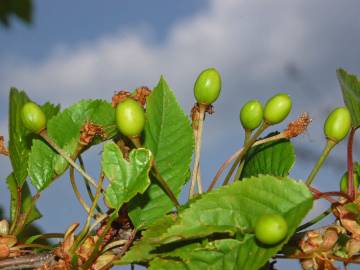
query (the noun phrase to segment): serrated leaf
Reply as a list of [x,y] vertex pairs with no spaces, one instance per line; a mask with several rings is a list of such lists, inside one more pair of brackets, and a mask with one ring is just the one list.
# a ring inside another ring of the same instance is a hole
[[151,261],[149,269],[163,270],[172,269],[198,269],[221,270],[231,270],[236,269],[257,270],[266,263],[269,257],[269,251],[272,247],[259,249],[254,243],[254,236],[248,234],[243,240],[227,239],[216,240],[216,241],[206,243],[202,245],[198,244],[193,244],[177,249],[170,253],[162,255]]
[[32,137],[30,133],[23,125],[21,117],[21,112],[23,105],[30,101],[30,100],[24,91],[20,91],[15,88],[11,88],[9,96],[9,148],[10,158],[13,170],[13,174],[18,186],[22,186],[25,181],[26,181],[27,173],[28,156],[30,151]]
[[29,175],[31,179],[33,186],[39,191],[44,190],[51,182],[56,175],[54,173],[54,163],[53,161],[56,155],[54,151],[44,142],[37,139],[33,141],[33,144],[29,158]]
[[346,70],[342,69],[337,69],[337,76],[342,92],[344,101],[346,105],[350,112],[352,120],[352,127],[360,127],[360,82],[356,75],[350,74]]
[[[144,146],[152,151],[154,157],[156,166],[159,172],[166,181],[176,196],[178,196],[183,186],[188,178],[188,172],[191,161],[194,144],[193,132],[188,117],[179,106],[173,93],[163,78],[161,78],[158,84],[154,89],[147,101],[146,114],[147,120],[145,126],[145,139]],[[173,209],[173,204],[155,179],[143,196],[139,196],[130,202],[129,210],[129,215],[135,227],[139,228],[148,226],[151,222],[164,215]]]
[[48,122],[52,117],[53,117],[57,115],[60,111],[60,105],[55,105],[51,103],[47,102],[41,106],[41,108],[45,115]]
[[179,214],[179,217],[174,226],[170,227],[167,232],[160,236],[157,242],[163,244],[188,239],[192,239],[204,237],[214,233],[227,233],[231,235],[240,234],[253,229],[259,217],[264,214],[271,213],[279,214],[283,216],[288,224],[290,235],[293,233],[298,225],[312,207],[313,197],[311,193],[305,185],[290,179],[286,178],[280,180],[275,177],[267,175],[261,175],[261,176],[249,178],[242,181],[238,181],[231,185],[220,188],[204,195],[189,207]]
[[[110,103],[100,100],[82,100],[53,117],[48,121],[47,130],[49,137],[67,153],[73,158],[76,158],[79,148],[80,131],[83,125],[88,121],[103,127],[107,135],[106,140],[116,134],[115,116],[115,112]],[[44,190],[55,178],[63,173],[67,169],[68,165],[64,158],[59,155],[47,144],[39,140],[35,140],[31,152],[31,158],[29,164],[29,174],[34,185],[39,190]]]
[[157,220],[146,230],[142,232],[142,236],[140,240],[136,241],[129,251],[125,253],[125,254],[121,259],[121,264],[128,264],[132,263],[148,261],[157,255],[149,253],[158,246],[152,242],[160,235],[169,227],[174,224],[175,220],[175,215],[167,215],[162,217]]
[[[14,222],[15,215],[18,202],[18,188],[17,183],[13,174],[10,174],[7,178],[6,183],[11,196],[10,203],[10,217],[12,222]],[[25,181],[21,189],[21,197],[22,203],[21,212],[24,213],[28,211],[30,206],[31,206],[32,200],[32,196],[28,185]],[[32,211],[30,213],[26,222],[26,224],[28,224],[38,219],[42,216],[38,209],[35,206]]]
[[138,193],[142,194],[150,184],[149,172],[151,168],[152,156],[151,152],[147,149],[143,148],[135,149],[130,152],[129,161],[125,160],[122,153],[117,145],[111,142],[105,144],[102,159],[102,168],[106,177],[111,181],[105,192],[105,198],[109,206],[118,210],[119,210],[121,206],[132,198]]
[[[15,88],[11,88],[9,98],[9,147],[11,163],[13,168],[13,173],[17,183],[20,188],[26,180],[28,174],[27,170],[29,153],[30,153],[32,139],[36,136],[27,130],[24,126],[22,122],[21,115],[21,111],[23,107],[27,102],[31,101],[28,97],[24,91],[20,91]],[[47,119],[50,119],[59,112],[60,106],[56,106],[50,103],[47,103],[42,106],[42,108]]]
[[289,140],[285,139],[281,140],[270,142],[260,145],[253,147],[246,156],[245,160],[245,164],[240,178],[247,178],[252,176],[256,176],[260,174],[265,174],[284,177],[288,175],[295,162],[295,153],[294,148],[292,144]]

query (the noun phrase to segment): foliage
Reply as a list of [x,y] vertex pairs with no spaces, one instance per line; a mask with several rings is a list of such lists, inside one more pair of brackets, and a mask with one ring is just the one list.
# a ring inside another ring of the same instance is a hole
[[[136,264],[145,266],[149,269],[231,269],[254,270],[273,265],[272,258],[279,257],[299,259],[303,269],[334,269],[333,261],[358,262],[360,247],[360,197],[349,176],[347,192],[336,191],[322,192],[310,186],[326,157],[337,142],[328,145],[304,183],[289,176],[295,161],[295,151],[291,140],[305,131],[311,119],[306,115],[292,121],[284,131],[270,133],[263,138],[259,138],[269,126],[281,121],[288,115],[291,105],[290,96],[283,94],[286,98],[285,112],[275,121],[269,122],[269,116],[280,107],[267,107],[266,114],[261,121],[262,113],[258,115],[254,131],[245,127],[246,136],[243,147],[223,163],[208,190],[204,193],[201,179],[200,154],[202,133],[205,115],[213,112],[211,104],[194,104],[191,115],[191,121],[179,105],[174,94],[162,76],[152,91],[145,87],[141,87],[132,92],[122,91],[115,94],[111,103],[104,100],[81,100],[60,112],[60,106],[46,103],[40,107],[48,121],[45,129],[33,132],[26,129],[20,117],[23,106],[31,101],[25,92],[12,88],[9,97],[9,152],[4,145],[0,145],[0,154],[9,155],[13,171],[7,178],[7,185],[11,196],[10,209],[10,221],[0,220],[0,268],[9,263],[21,267],[30,266],[39,269],[109,269],[115,265]],[[78,223],[70,224],[64,233],[47,234],[31,233],[27,230],[41,215],[36,203],[40,195],[45,192],[52,182],[69,170],[75,195],[87,213],[80,230]],[[123,134],[117,126],[119,116],[115,109],[119,103],[130,99],[145,115],[145,125],[142,133]],[[338,76],[346,104],[351,114],[353,127],[358,127],[360,99],[358,78],[339,69]],[[264,245],[254,233],[259,220],[271,216],[279,217],[287,229],[276,241]],[[99,176],[96,180],[86,172],[81,156],[98,143],[103,145],[99,167]],[[301,226],[304,219],[312,208],[314,201],[321,198],[328,200],[332,205],[332,209]],[[89,198],[84,200],[85,195],[79,192],[76,185],[74,169],[81,174],[86,184]],[[332,212],[337,221],[318,230],[308,229]],[[350,176],[358,168],[351,155],[353,130],[350,134],[348,170]],[[189,200],[181,205],[178,201],[179,195],[187,189],[186,185],[191,176]],[[232,161],[233,165],[221,186],[217,186],[219,178]],[[40,240],[52,237],[61,239],[53,245]],[[190,171],[193,154],[195,158],[192,175]],[[35,189],[35,194],[31,194],[30,183]]]

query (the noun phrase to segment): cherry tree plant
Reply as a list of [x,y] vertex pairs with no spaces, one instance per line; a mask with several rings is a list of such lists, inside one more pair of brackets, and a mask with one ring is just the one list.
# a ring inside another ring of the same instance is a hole
[[[110,102],[103,100],[82,100],[61,111],[60,106],[49,103],[39,105],[30,99],[25,92],[12,88],[9,95],[9,146],[0,138],[0,153],[11,160],[12,170],[6,181],[11,196],[9,220],[0,220],[0,269],[81,269],[104,270],[119,265],[144,266],[151,270],[222,269],[239,269],[244,270],[275,269],[277,260],[285,258],[299,260],[302,269],[338,269],[339,264],[360,264],[360,198],[358,190],[360,173],[360,165],[352,159],[353,143],[356,130],[360,125],[360,80],[340,68],[337,73],[346,106],[333,109],[324,124],[324,149],[313,169],[301,180],[292,179],[289,175],[295,162],[295,152],[291,140],[305,131],[312,120],[306,112],[289,122],[285,130],[274,132],[276,125],[286,120],[292,106],[291,98],[283,92],[271,97],[264,105],[256,99],[246,102],[240,110],[240,121],[245,133],[243,145],[221,165],[208,186],[204,187],[201,175],[201,147],[205,115],[213,113],[213,104],[220,95],[222,82],[219,72],[212,67],[201,72],[194,85],[195,102],[190,117],[181,109],[172,91],[162,76],[155,88],[139,87],[134,92],[118,91]],[[42,215],[35,204],[51,184],[64,174],[60,181],[69,180],[69,184],[85,214],[82,222],[71,224],[62,233],[32,233],[27,229]],[[333,148],[348,136],[347,167],[339,184],[339,189],[334,191],[320,191],[312,186],[318,172]],[[103,144],[97,176],[90,175],[82,158],[96,144]],[[331,207],[307,223],[302,222],[312,208],[314,200],[328,200]],[[177,199],[186,185],[189,189],[188,201],[181,205]],[[327,215],[334,215],[335,221],[331,224],[316,226]],[[87,193],[79,191],[78,182],[85,182]]]

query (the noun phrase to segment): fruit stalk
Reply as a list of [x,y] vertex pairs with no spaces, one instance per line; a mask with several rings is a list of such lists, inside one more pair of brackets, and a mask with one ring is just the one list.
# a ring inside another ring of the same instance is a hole
[[78,189],[76,184],[74,171],[74,167],[70,167],[69,174],[69,176],[73,191],[74,191],[75,195],[80,203],[83,207],[87,214],[89,214],[90,210],[90,208],[82,197]]
[[251,138],[244,146],[243,150],[239,155],[233,164],[228,173],[223,183],[223,185],[227,185],[230,179],[234,172],[234,171],[242,160],[248,151],[256,141],[257,139],[265,129],[269,127],[269,125],[265,122],[263,122],[261,126],[259,128]]
[[334,147],[336,144],[337,143],[332,140],[328,139],[326,144],[320,157],[312,170],[305,183],[308,186],[310,186],[321,167],[328,156],[330,152]]
[[195,184],[197,181],[199,171],[199,167],[201,152],[202,137],[203,127],[204,117],[207,105],[201,104],[199,104],[199,118],[197,134],[195,144],[195,158],[192,175],[191,184],[189,194],[189,198],[193,198],[195,188]]

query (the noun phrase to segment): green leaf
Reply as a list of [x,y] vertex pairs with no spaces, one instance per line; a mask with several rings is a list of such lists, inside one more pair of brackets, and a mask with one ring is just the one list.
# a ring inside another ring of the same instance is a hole
[[31,145],[32,135],[23,125],[21,117],[21,111],[24,104],[30,101],[28,97],[25,92],[17,90],[16,88],[11,88],[9,96],[9,148],[10,158],[13,170],[13,174],[18,186],[21,187],[26,180],[27,175],[27,170],[28,158],[30,150]]
[[[147,103],[146,114],[147,120],[145,126],[145,141],[144,146],[152,151],[154,157],[156,166],[161,175],[165,179],[175,195],[178,196],[182,188],[188,178],[188,172],[191,161],[194,144],[193,132],[188,117],[179,106],[173,93],[163,78],[161,78],[158,84],[148,98]],[[143,196],[138,196],[130,202],[129,209],[129,215],[135,227],[138,228],[145,227],[158,218],[164,215],[173,209],[173,204],[155,179]]]
[[52,117],[53,117],[57,115],[60,111],[60,105],[55,105],[51,103],[47,102],[41,106],[41,108],[45,115],[48,122]]
[[342,92],[344,101],[346,105],[350,112],[352,120],[352,126],[356,128],[360,126],[360,82],[358,78],[354,75],[349,73],[343,69],[337,69],[337,76]]
[[295,162],[295,154],[294,149],[292,143],[288,140],[285,139],[281,140],[270,142],[260,145],[253,147],[246,156],[245,160],[245,164],[242,173],[241,178],[247,178],[252,176],[256,176],[260,174],[265,174],[277,176],[287,176],[289,173]]
[[125,160],[122,153],[117,145],[111,142],[105,144],[102,159],[102,168],[106,177],[111,181],[105,192],[105,198],[109,206],[118,210],[119,210],[122,205],[127,202],[137,194],[145,191],[150,184],[149,172],[151,168],[152,156],[151,152],[148,150],[143,148],[131,150],[129,157],[129,162]]
[[155,249],[158,245],[154,244],[153,241],[160,235],[169,227],[174,224],[175,219],[175,215],[167,215],[162,217],[157,220],[146,230],[142,232],[142,237],[139,241],[135,242],[129,251],[125,253],[125,254],[121,259],[121,264],[127,264],[139,262],[143,262],[148,261],[155,257],[156,255],[154,252],[152,255],[151,251]]
[[34,140],[30,155],[29,162],[29,175],[31,179],[32,183],[38,191],[44,190],[51,182],[56,175],[54,173],[54,163],[53,161],[55,157],[55,153],[47,144],[40,140]]
[[259,249],[254,243],[254,237],[248,234],[242,241],[231,239],[223,239],[205,243],[201,245],[199,244],[193,244],[174,250],[173,252],[162,255],[151,261],[149,269],[163,270],[172,269],[182,269],[186,270],[191,269],[228,270],[238,269],[257,270],[267,262],[269,254],[269,249],[263,248]]
[[[18,193],[17,189],[18,189],[16,180],[15,179],[14,175],[12,172],[7,178],[7,186],[9,190],[11,196],[10,205],[10,213],[11,221],[14,222],[15,215],[18,202]],[[32,201],[32,197],[28,184],[25,182],[21,189],[21,199],[22,201],[21,212],[24,213],[28,211]],[[26,222],[26,224],[28,224],[40,218],[41,218],[41,214],[35,206],[32,211],[30,213]]]
[[[289,230],[289,237],[293,233],[298,225],[312,207],[313,197],[311,193],[305,185],[290,179],[285,178],[280,180],[275,177],[267,175],[261,175],[261,176],[249,178],[242,181],[238,181],[231,185],[220,188],[204,195],[189,207],[179,214],[179,217],[174,226],[170,227],[167,232],[160,236],[157,242],[162,244],[177,241],[182,241],[186,239],[194,239],[208,236],[214,233],[228,233],[229,235],[242,234],[252,231],[259,217],[268,213],[280,214],[284,217],[288,224]],[[281,246],[284,242],[276,246],[276,249]]]
[[31,0],[2,0],[0,6],[0,23],[7,27],[10,25],[10,19],[12,16],[16,16],[24,22],[26,23],[30,23],[32,21],[33,5]]
[[[28,160],[33,138],[35,138],[36,135],[28,131],[24,126],[22,122],[21,115],[21,111],[23,107],[27,102],[31,101],[28,97],[24,91],[20,91],[15,88],[11,88],[9,98],[9,147],[11,163],[13,168],[13,173],[17,183],[18,187],[21,187],[24,183],[28,174],[27,167],[28,169]],[[60,109],[60,105],[56,106],[50,103],[47,103],[42,106],[42,108],[48,120],[50,119],[58,113]]]
[[[79,142],[81,133],[80,131],[86,122],[91,122],[102,127],[106,133],[106,139],[113,137],[116,133],[115,116],[115,112],[110,103],[100,100],[83,100],[66,109],[62,112],[51,118],[48,122],[47,129],[49,137],[67,153],[74,159],[77,157],[79,151],[82,147]],[[31,149],[31,157],[28,168],[33,185],[40,191],[45,189],[55,178],[63,173],[67,169],[68,165],[64,158],[59,155],[47,144],[40,140],[35,140]],[[99,142],[94,140],[93,143]]]

